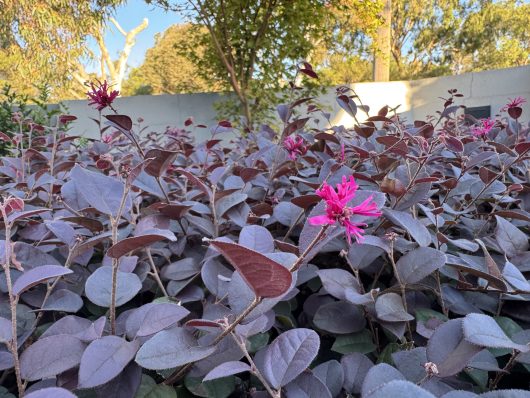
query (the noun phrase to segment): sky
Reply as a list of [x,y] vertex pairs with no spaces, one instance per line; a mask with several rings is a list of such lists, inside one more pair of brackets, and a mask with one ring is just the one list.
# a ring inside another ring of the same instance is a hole
[[[124,30],[128,31],[139,25],[145,17],[150,22],[146,29],[136,36],[136,43],[132,50],[128,60],[129,67],[136,67],[142,64],[146,51],[154,45],[156,34],[164,31],[170,26],[174,24],[183,22],[181,16],[173,12],[165,12],[162,8],[146,4],[144,0],[128,0],[125,4],[118,8],[115,13],[115,18]],[[105,42],[113,59],[117,59],[119,53],[123,47],[125,38],[110,22],[110,26],[105,36]],[[92,39],[88,46],[99,55],[98,45]],[[91,72],[97,70],[98,66],[94,65],[87,65],[87,71]]]

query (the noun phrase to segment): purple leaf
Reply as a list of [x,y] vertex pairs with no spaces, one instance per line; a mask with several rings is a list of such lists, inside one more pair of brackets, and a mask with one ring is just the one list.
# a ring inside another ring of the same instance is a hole
[[[90,205],[102,213],[115,217],[117,215],[125,188],[124,184],[117,179],[95,172],[84,169],[77,165],[70,171],[71,179],[76,185],[76,187]],[[126,212],[131,208],[131,199],[129,194],[126,199],[123,211]]]
[[251,371],[251,369],[249,365],[243,362],[237,361],[228,361],[216,367],[212,370],[204,377],[203,382],[233,375],[244,372]]
[[200,360],[207,357],[216,351],[216,347],[212,346],[200,347],[191,333],[182,328],[175,328],[162,331],[156,334],[141,347],[136,356],[136,362],[144,368],[154,370],[170,369]]
[[49,297],[45,304],[40,310],[53,311],[57,311],[74,313],[80,310],[83,305],[83,301],[81,297],[77,294],[69,290],[65,289],[61,289],[53,291]]
[[334,360],[330,360],[319,365],[314,368],[313,371],[314,376],[318,378],[323,384],[327,386],[333,397],[338,396],[342,388],[344,381],[344,372],[342,367],[338,361]]
[[285,386],[286,397],[315,398],[333,398],[328,388],[321,380],[311,373],[303,373],[294,380]]
[[[111,301],[112,279],[112,267],[108,266],[99,267],[86,281],[85,286],[85,293],[88,299],[93,303],[102,307],[110,307]],[[140,291],[142,284],[137,275],[133,273],[127,273],[117,270],[116,302],[116,306],[120,306],[130,301]]]
[[8,220],[9,222],[13,222],[20,219],[25,218],[31,217],[31,216],[39,214],[50,211],[49,209],[34,209],[32,210],[22,211],[18,211],[14,212],[8,216]]
[[221,254],[235,267],[246,282],[252,289],[257,297],[277,297],[288,291],[291,285],[292,280],[292,276],[288,269],[274,261],[257,252],[236,244],[218,241],[211,241],[210,244],[222,253]]
[[67,222],[59,220],[53,221],[46,221],[45,224],[48,229],[61,241],[67,245],[72,246],[75,242],[75,236],[76,234],[74,228],[70,226]]
[[55,265],[43,265],[29,270],[20,275],[13,285],[13,292],[15,295],[19,295],[25,291],[38,284],[46,281],[49,279],[73,273],[72,271],[66,267]]
[[419,282],[430,274],[444,266],[446,262],[446,256],[441,251],[434,249],[425,247],[421,247],[407,253],[397,261],[396,266],[398,272],[402,283],[413,284]]
[[403,398],[413,397],[416,398],[435,398],[437,397],[426,390],[408,381],[402,380],[394,380],[379,386],[381,387],[375,390],[370,394],[362,397],[365,398],[390,398],[388,397]]
[[0,351],[0,370],[5,370],[10,369],[14,367],[14,360],[13,356],[10,352],[6,351]]
[[79,371],[79,388],[91,388],[99,386],[108,382],[120,374],[127,365],[135,356],[140,344],[137,339],[132,342],[128,342],[122,338],[115,336],[105,336],[100,339],[94,340],[85,350],[81,359]]
[[515,226],[502,217],[496,216],[495,217],[497,224],[495,235],[496,240],[502,250],[509,258],[515,256],[520,253],[527,251],[529,247],[528,236]]
[[200,265],[197,260],[191,257],[186,258],[182,259],[163,267],[160,273],[161,277],[165,279],[172,280],[184,280],[197,274],[201,271]]
[[265,228],[261,226],[257,225],[251,225],[249,226],[245,226],[241,231],[239,235],[239,244],[248,248],[256,251],[262,253],[269,253],[274,251],[274,240],[272,234]]
[[345,111],[352,117],[355,117],[357,112],[357,106],[353,100],[347,96],[345,95],[341,95],[337,97],[337,101],[340,107]]
[[20,357],[21,376],[24,380],[32,381],[55,376],[78,365],[80,361],[85,348],[85,344],[77,338],[69,335],[56,335],[40,339],[24,350]]
[[327,293],[340,300],[346,300],[346,291],[351,291],[354,293],[359,293],[359,285],[357,281],[351,273],[342,269],[334,268],[332,269],[325,269],[317,271],[317,273],[321,280],[324,288]]
[[431,236],[427,228],[419,221],[413,218],[409,213],[388,209],[384,209],[383,213],[386,218],[396,225],[401,227],[406,230],[419,245],[425,247],[430,245],[431,241]]
[[405,376],[407,380],[417,383],[424,379],[426,372],[423,365],[427,362],[426,347],[416,347],[416,348],[409,350],[398,351],[392,354],[392,359],[398,370]]
[[189,311],[183,307],[172,303],[149,303],[138,308],[127,318],[126,325],[127,334],[130,338],[134,338],[138,336],[149,336],[172,326],[176,325],[176,323],[186,317],[189,313]]
[[285,386],[293,380],[306,369],[317,355],[320,345],[320,341],[318,335],[314,330],[300,328],[298,329],[292,329],[281,334],[271,343],[266,352],[263,371],[265,376],[274,388],[279,388]]
[[341,364],[344,370],[344,381],[343,388],[349,393],[360,394],[361,390],[362,384],[370,368],[373,367],[373,363],[365,355],[358,353],[353,353],[343,356],[341,359]]
[[406,380],[402,373],[393,367],[385,363],[380,363],[370,369],[367,373],[362,385],[362,397],[368,397],[385,384],[394,380]]
[[[54,257],[27,243],[18,241],[14,243],[14,247],[13,251],[17,261],[22,264],[24,269],[30,269],[45,265],[61,265],[58,260],[54,258]],[[0,241],[3,245],[4,241]],[[0,257],[4,255],[0,253]]]
[[37,390],[25,395],[26,398],[76,398],[76,396],[69,391],[63,388],[55,387],[48,387],[50,388],[45,388]]
[[376,301],[375,306],[376,313],[378,318],[384,321],[391,322],[402,322],[414,320],[414,317],[406,312],[404,308],[402,298],[398,294],[394,293],[388,293],[379,296]]
[[364,329],[366,323],[364,314],[357,306],[345,301],[338,301],[325,304],[319,307],[313,319],[315,326],[322,330],[337,334],[345,334],[357,332]]
[[98,396],[103,397],[124,398],[137,397],[136,392],[138,391],[142,378],[142,370],[135,362],[131,362],[118,376],[106,384],[95,389]]
[[463,320],[461,318],[448,321],[436,328],[427,345],[427,358],[429,362],[433,362],[437,366],[440,377],[446,377],[454,375],[458,373],[466,367],[469,362],[478,352],[482,350],[482,347],[472,344],[464,339],[463,328]]
[[512,341],[505,333],[498,324],[492,317],[482,314],[472,313],[474,314],[468,314],[463,320],[463,333],[466,341],[475,345],[490,348],[506,348],[516,350],[525,353],[530,351],[530,346],[518,344]]
[[141,249],[161,240],[165,240],[176,241],[177,239],[171,230],[152,229],[144,232],[144,234],[124,239],[109,248],[106,254],[110,257],[115,258],[119,258],[133,251]]
[[5,318],[1,317],[0,318],[0,343],[8,343],[11,341],[12,337],[12,326],[11,321]]
[[239,205],[247,199],[247,195],[239,192],[235,192],[223,197],[215,202],[216,211],[216,215],[218,219],[224,215],[228,211],[235,206]]
[[163,175],[166,171],[168,167],[172,164],[176,157],[179,152],[157,149],[151,149],[145,153],[144,159],[154,158],[149,162],[145,168],[145,172],[150,175],[155,177],[159,177]]
[[60,319],[54,323],[42,334],[41,338],[57,335],[71,335],[79,339],[84,342],[90,342],[101,337],[106,319],[104,316],[93,322],[87,319],[72,315],[68,315]]

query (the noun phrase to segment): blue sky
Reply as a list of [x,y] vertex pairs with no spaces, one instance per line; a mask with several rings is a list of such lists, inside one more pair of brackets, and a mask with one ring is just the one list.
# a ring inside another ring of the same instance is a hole
[[[115,18],[124,30],[128,31],[140,24],[144,18],[148,18],[149,22],[148,28],[141,32],[136,38],[136,43],[131,52],[128,62],[128,66],[135,67],[141,65],[147,50],[154,45],[155,35],[166,30],[170,26],[177,23],[183,22],[179,14],[172,12],[165,12],[162,8],[146,4],[144,0],[128,0],[126,4],[116,9]],[[111,23],[109,29],[106,33],[105,38],[105,42],[112,57],[116,59],[124,44],[124,37]],[[90,40],[89,45],[92,50],[99,54],[98,48],[94,41]],[[89,65],[86,70],[93,71],[98,67],[94,65]]]

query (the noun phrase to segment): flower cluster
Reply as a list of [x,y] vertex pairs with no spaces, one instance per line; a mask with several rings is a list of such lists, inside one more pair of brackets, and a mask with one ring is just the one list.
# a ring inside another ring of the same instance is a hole
[[507,111],[510,116],[515,119],[517,119],[521,116],[522,112],[522,110],[521,105],[527,102],[528,101],[524,98],[519,96],[514,99],[513,100],[509,98],[509,102],[500,110],[503,111]]
[[89,106],[96,105],[96,110],[101,111],[107,107],[113,109],[112,106],[113,101],[118,97],[120,91],[114,90],[110,91],[110,88],[106,80],[102,83],[98,81],[96,85],[94,82],[89,83],[91,90],[86,93],[90,101]]
[[479,121],[479,125],[477,126],[472,127],[471,132],[474,136],[478,137],[482,137],[487,135],[492,129],[495,125],[496,121],[490,118],[485,118],[487,119],[482,119]]
[[308,149],[303,138],[299,136],[289,136],[284,140],[283,144],[288,153],[289,158],[294,161],[298,156],[302,156],[306,154]]
[[358,187],[352,175],[348,180],[344,175],[341,183],[337,184],[336,190],[328,184],[324,182],[321,188],[316,191],[316,194],[326,201],[326,214],[312,217],[308,220],[311,225],[331,225],[338,223],[346,228],[346,233],[348,241],[351,245],[351,237],[354,236],[357,242],[362,242],[364,232],[362,228],[367,224],[352,222],[350,218],[355,215],[370,217],[378,217],[382,215],[372,197],[369,197],[359,205],[352,207],[347,205],[355,197]]

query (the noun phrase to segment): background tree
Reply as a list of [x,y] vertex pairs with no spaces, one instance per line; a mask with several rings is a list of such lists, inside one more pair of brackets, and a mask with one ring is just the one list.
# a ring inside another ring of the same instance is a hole
[[246,124],[252,124],[256,111],[276,95],[296,73],[297,64],[306,57],[313,47],[313,41],[322,35],[323,23],[327,11],[326,2],[322,0],[250,0],[243,4],[239,1],[221,0],[190,0],[184,1],[154,0],[151,1],[168,9],[185,14],[194,28],[195,40],[188,42],[187,52],[198,68],[203,77],[217,81],[223,88],[232,90],[236,96]]
[[97,32],[102,23],[123,0],[0,0],[0,84],[8,82],[18,91],[34,94],[35,90],[34,86],[47,82],[53,82],[55,86],[64,86],[69,84],[79,59],[87,54],[85,43],[87,35]]
[[[222,88],[218,81],[207,79],[200,74],[200,70],[190,59],[183,50],[187,42],[194,40],[193,27],[189,24],[178,24],[170,27],[162,34],[158,34],[155,38],[155,45],[146,52],[143,64],[131,70],[127,79],[123,85],[122,95],[192,93],[218,91]],[[194,49],[197,57],[204,57],[204,47]]]
[[123,35],[125,40],[123,48],[120,53],[117,60],[112,59],[105,42],[104,37],[106,27],[104,24],[100,24],[99,30],[95,30],[92,34],[96,41],[100,52],[98,56],[92,56],[97,59],[99,66],[99,73],[88,74],[82,62],[77,62],[77,70],[72,72],[72,76],[78,84],[76,88],[69,89],[71,93],[78,98],[84,98],[86,95],[86,82],[96,79],[103,81],[108,80],[114,90],[122,92],[122,84],[126,76],[127,63],[130,53],[136,42],[136,36],[148,27],[148,19],[144,18],[142,22],[134,28],[129,31],[124,30],[115,18],[110,17],[109,20],[119,32]]

